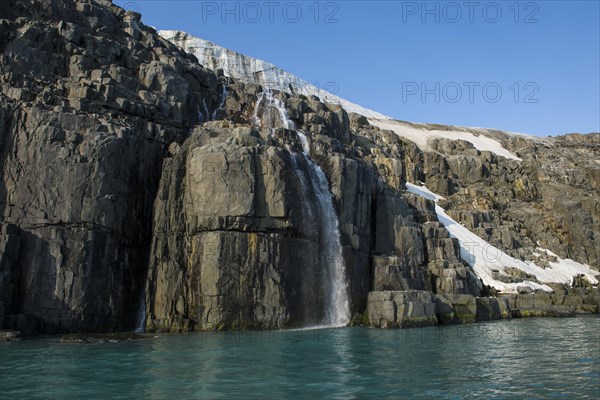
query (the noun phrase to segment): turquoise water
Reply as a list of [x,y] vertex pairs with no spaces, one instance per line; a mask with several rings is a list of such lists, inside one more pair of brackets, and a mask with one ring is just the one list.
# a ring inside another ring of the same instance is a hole
[[42,339],[0,344],[0,398],[5,399],[182,399],[261,398],[273,399],[322,398],[458,399],[463,398],[585,398],[600,399],[600,317],[580,317],[573,319],[526,319],[453,327],[394,330],[351,328],[321,330],[167,335],[136,342],[93,344],[62,344],[56,339]]

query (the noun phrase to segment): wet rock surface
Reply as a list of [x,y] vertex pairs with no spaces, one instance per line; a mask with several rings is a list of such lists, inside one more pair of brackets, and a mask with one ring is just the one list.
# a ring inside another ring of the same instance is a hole
[[21,339],[21,334],[19,331],[1,330],[0,331],[0,342],[7,342],[20,341]]
[[79,333],[75,334],[68,334],[61,337],[58,342],[68,344],[97,344],[110,343],[133,342],[152,339],[152,335],[141,334],[137,333]]

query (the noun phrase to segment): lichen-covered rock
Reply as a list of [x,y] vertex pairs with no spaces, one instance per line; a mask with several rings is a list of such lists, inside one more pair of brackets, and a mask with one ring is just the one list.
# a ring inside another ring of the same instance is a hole
[[520,317],[559,316],[590,313],[598,313],[600,302],[600,291],[596,288],[575,288],[556,285],[554,293],[537,292],[524,294],[509,294],[501,296],[499,299],[503,298],[508,302],[509,306],[512,310],[513,316]]
[[368,302],[367,313],[370,324],[375,327],[385,328],[400,327],[398,328],[420,327],[437,325],[438,321],[435,312],[435,297],[430,291],[423,291],[411,290],[409,291],[378,291],[370,292]]
[[0,342],[10,342],[19,341],[21,340],[20,333],[19,331],[11,331],[5,330],[7,331],[0,330]]
[[485,321],[503,319],[511,318],[512,314],[507,298],[488,297],[484,298],[477,297],[476,300],[476,315],[477,321]]
[[[436,139],[431,142],[432,153],[425,154],[423,180],[431,190],[446,197],[443,203],[448,214],[487,241],[514,257],[529,260],[544,265],[547,261],[547,256],[539,247],[551,250],[563,258],[569,258],[598,269],[600,264],[600,247],[596,242],[600,234],[600,205],[597,194],[599,170],[597,161],[600,156],[600,134],[594,133],[586,135],[572,134],[553,138],[521,139],[497,133],[496,138],[508,149],[517,153],[523,161],[509,160],[486,151],[478,151],[469,143],[458,140]],[[493,137],[495,132],[487,132]]]
[[473,323],[477,321],[477,304],[476,299],[473,295],[459,294],[437,294],[435,296],[438,316],[441,322],[447,324],[460,324]]

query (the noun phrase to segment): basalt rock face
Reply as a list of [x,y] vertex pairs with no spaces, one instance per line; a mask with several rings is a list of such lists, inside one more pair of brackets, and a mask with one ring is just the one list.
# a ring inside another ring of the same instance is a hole
[[597,269],[600,262],[600,247],[597,242],[600,235],[600,164],[600,133],[586,135],[572,134],[555,138],[533,139],[498,137],[505,147],[521,157],[522,161],[511,160],[483,151],[476,150],[470,143],[436,138],[432,146],[435,151],[426,155],[423,180],[431,190],[447,197],[442,204],[450,216],[493,245],[502,249],[515,258],[530,260],[542,265],[553,259],[536,249],[540,247],[551,250],[562,258],[569,258]]
[[155,205],[154,234],[148,279],[147,301],[148,307],[147,331],[177,331],[194,329],[253,328],[276,328],[292,324],[299,326],[319,323],[323,296],[318,284],[318,245],[315,216],[311,212],[312,199],[303,197],[300,180],[306,172],[295,166],[294,154],[268,143],[252,127],[228,127],[229,123],[210,123],[195,131],[176,154],[165,162],[161,183]]
[[[270,328],[316,325],[323,321],[325,291],[322,252],[318,229],[317,199],[310,189],[311,172],[296,131],[282,128],[281,116],[273,105],[262,104],[257,87],[231,82],[227,89],[228,97],[222,111],[228,120],[209,122],[196,129],[181,147],[172,146],[172,156],[165,161],[154,212],[154,234],[148,275],[146,330],[151,331],[185,331],[193,329]],[[400,167],[383,176],[378,173],[386,165],[401,165],[390,156],[394,150],[400,159],[406,142],[394,139],[394,148],[383,142],[370,144],[374,156],[363,154],[365,148],[355,142],[368,140],[351,128],[348,116],[334,106],[323,104],[318,100],[278,93],[276,97],[289,111],[291,121],[306,134],[311,158],[316,160],[327,176],[334,199],[349,286],[350,305],[353,315],[366,311],[368,292],[400,287],[451,293],[479,294],[480,284],[472,271],[460,260],[457,243],[437,220],[430,201],[401,191],[404,180]]]
[[[139,15],[121,10],[107,2],[66,2],[59,4],[39,2],[9,2],[9,18],[2,21],[2,105],[0,109],[2,158],[0,287],[4,327],[24,332],[105,331],[133,329],[142,319],[147,330],[174,331],[221,328],[272,328],[319,323],[323,318],[323,272],[319,267],[314,195],[300,192],[310,175],[295,131],[254,127],[253,112],[263,87],[228,81],[226,102],[223,95],[224,80],[199,66],[194,58],[169,44],[140,22]],[[362,125],[338,106],[326,105],[318,99],[279,94],[292,120],[308,134],[313,158],[324,169],[334,196],[348,278],[352,313],[364,313],[368,293],[383,281],[431,290],[440,279],[426,268],[439,251],[456,261],[456,246],[438,245],[439,239],[452,243],[442,226],[422,230],[419,222],[437,222],[430,203],[412,195],[403,196],[405,148],[413,150],[413,144]],[[273,109],[261,117],[270,126],[282,125]],[[451,290],[468,290],[458,277],[449,279]],[[361,135],[351,125],[366,131]],[[224,122],[206,123],[215,118]]]
[[0,183],[0,313],[4,328],[30,333],[128,330],[140,325],[149,331],[184,331],[206,329],[264,329],[313,325],[326,320],[322,240],[313,172],[315,165],[324,172],[336,214],[352,315],[372,313],[370,323],[376,326],[419,326],[507,317],[506,303],[527,311],[522,299],[488,300],[489,291],[461,257],[459,244],[438,219],[433,201],[406,192],[405,182],[425,182],[431,190],[447,197],[442,203],[452,217],[518,259],[531,257],[538,241],[559,255],[598,267],[598,135],[573,135],[547,140],[513,139],[499,133],[497,139],[523,159],[522,163],[475,149],[467,141],[438,139],[431,151],[422,151],[415,143],[369,124],[366,118],[314,97],[277,92],[269,93],[288,113],[284,117],[265,96],[266,87],[228,78],[203,68],[196,59],[158,36],[154,30],[143,25],[138,14],[125,11],[107,1],[7,1],[0,23],[0,161],[2,168]]
[[182,141],[197,122],[199,105],[204,101],[212,106],[219,101],[220,88],[217,77],[197,64],[194,59],[162,39],[140,22],[138,14],[126,12],[106,1],[3,1],[0,28],[1,99],[0,104],[0,163],[3,169],[0,184],[0,215],[2,219],[0,266],[0,301],[4,304],[5,327],[26,331],[125,330],[133,327],[143,289],[150,245],[153,200],[159,181],[162,161],[171,142]]

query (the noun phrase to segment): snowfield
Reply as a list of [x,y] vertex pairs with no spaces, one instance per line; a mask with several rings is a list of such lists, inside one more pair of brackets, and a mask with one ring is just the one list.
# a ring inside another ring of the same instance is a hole
[[[535,290],[553,291],[546,283],[560,283],[571,284],[574,277],[582,273],[591,284],[599,284],[595,276],[598,272],[591,269],[588,265],[579,263],[573,260],[560,258],[548,250],[540,248],[538,250],[558,258],[556,262],[549,262],[550,268],[542,268],[531,262],[516,259],[490,244],[447,215],[444,209],[437,204],[442,197],[430,191],[424,186],[418,186],[407,182],[407,191],[432,200],[436,203],[435,210],[439,220],[449,232],[451,237],[459,240],[461,258],[471,266],[484,283],[496,289],[502,293],[515,293],[519,287],[525,286]],[[530,275],[535,276],[540,283],[529,281],[514,283],[507,283],[494,279],[493,272],[503,275],[507,275],[506,268],[516,268]]]
[[454,140],[458,139],[468,141],[477,149],[481,151],[489,151],[506,158],[521,161],[521,159],[503,147],[497,140],[487,137],[482,134],[475,135],[471,130],[475,129],[456,128],[456,130],[431,130],[424,128],[420,128],[418,124],[414,124],[390,119],[382,120],[381,119],[369,118],[369,123],[382,129],[391,130],[399,136],[407,139],[413,142],[423,151],[431,150],[429,146],[429,140],[436,138],[442,138]]

